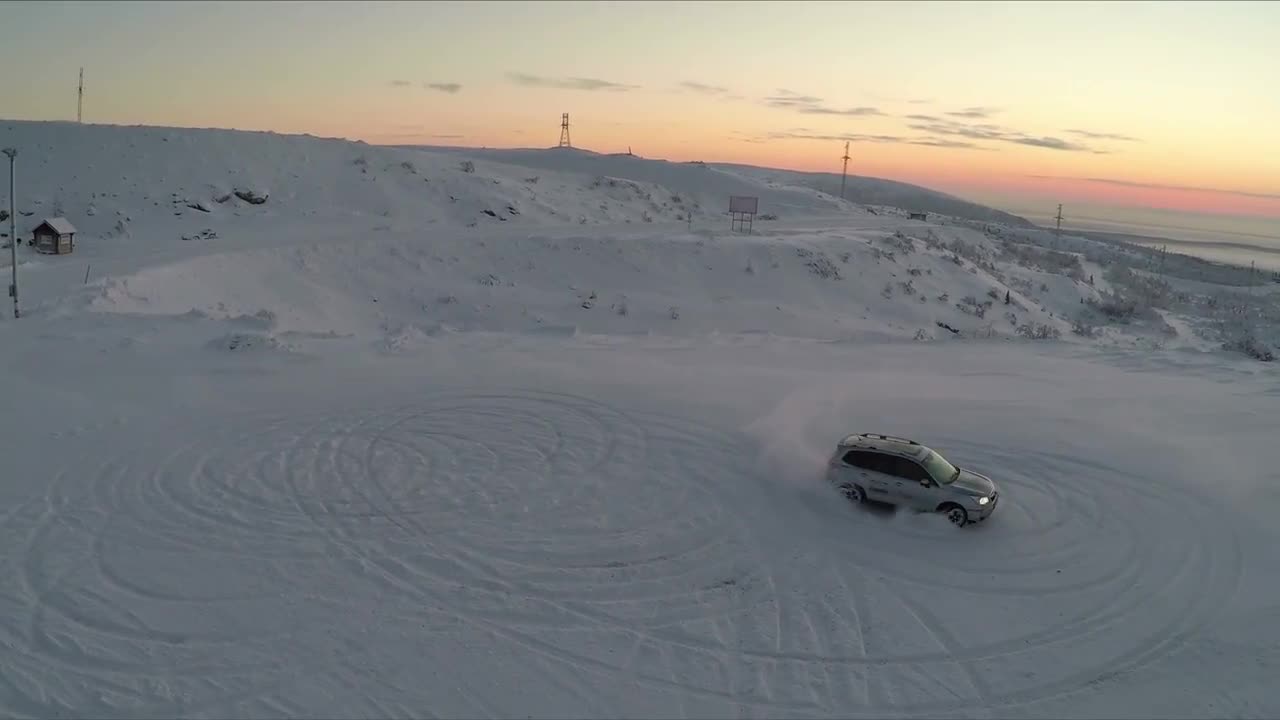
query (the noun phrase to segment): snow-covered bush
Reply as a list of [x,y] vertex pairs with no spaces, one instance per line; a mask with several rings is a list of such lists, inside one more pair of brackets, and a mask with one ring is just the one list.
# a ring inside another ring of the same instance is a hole
[[1225,350],[1242,353],[1254,359],[1264,362],[1272,362],[1275,358],[1274,352],[1259,340],[1251,328],[1237,328],[1228,335],[1223,344]]
[[1055,326],[1042,323],[1033,322],[1019,326],[1016,331],[1018,335],[1036,340],[1053,339],[1058,339],[1062,336],[1060,330]]
[[1086,319],[1082,317],[1077,317],[1072,324],[1072,333],[1079,336],[1087,338],[1094,338],[1097,334],[1097,328]]
[[969,295],[962,298],[960,302],[956,303],[956,307],[962,312],[980,318],[984,318],[986,310],[994,304],[990,300],[982,302],[978,301],[976,297]]
[[474,161],[466,160],[460,163],[459,168],[462,172],[467,173],[475,173],[475,166],[473,162]]

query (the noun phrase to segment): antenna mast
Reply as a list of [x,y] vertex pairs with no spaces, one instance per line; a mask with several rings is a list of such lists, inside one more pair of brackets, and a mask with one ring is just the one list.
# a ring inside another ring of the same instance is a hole
[[79,74],[78,101],[77,99],[77,123],[82,123],[83,82],[84,76],[83,67],[81,67]]
[[1062,215],[1062,204],[1058,204],[1058,212],[1054,219],[1056,220],[1056,224],[1055,233],[1060,236],[1062,219],[1064,219]]
[[850,158],[849,151],[849,141],[846,141],[845,148],[845,152],[842,158],[843,162],[842,177],[840,197],[843,201],[845,198],[845,193],[847,170],[847,165]]
[[563,113],[562,118],[561,131],[559,143],[559,147],[572,147],[570,140],[569,127],[569,113]]

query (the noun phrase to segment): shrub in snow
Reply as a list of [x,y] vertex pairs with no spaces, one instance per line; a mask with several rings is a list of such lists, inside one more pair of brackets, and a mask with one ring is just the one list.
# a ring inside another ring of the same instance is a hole
[[893,288],[892,283],[887,282],[882,289],[881,294],[885,299],[891,299],[893,295]]
[[936,297],[937,302],[947,302],[949,299],[949,293],[943,293]]
[[986,310],[994,304],[991,301],[979,302],[976,297],[970,295],[962,298],[960,302],[956,303],[956,307],[962,312],[984,319]]
[[932,336],[923,329],[918,329],[915,334],[913,338],[916,341],[927,341],[932,339]]
[[1000,293],[997,289],[993,287],[987,291],[987,296],[997,301],[1000,297]]
[[1016,331],[1021,336],[1036,340],[1052,339],[1056,339],[1060,338],[1061,334],[1060,330],[1054,326],[1041,323],[1031,323],[1019,326]]
[[917,249],[915,245],[914,239],[906,235],[897,230],[893,235],[881,241],[905,255],[913,254]]
[[776,221],[778,218],[777,214],[767,213],[759,216],[758,215],[758,219],[762,221]]
[[899,282],[899,286],[901,287],[904,294],[910,297],[915,295],[916,291],[913,285],[913,281],[910,279],[904,282]]
[[1073,321],[1071,330],[1073,334],[1087,338],[1094,338],[1097,334],[1097,329],[1084,318],[1077,318]]
[[921,276],[922,272],[919,268],[913,268],[908,268],[907,273],[912,276],[915,277]]
[[411,174],[417,174],[416,168],[412,162],[407,160],[400,163],[400,167],[402,168]]
[[806,265],[812,273],[824,279],[840,280],[841,276],[837,265],[824,255],[820,254],[806,261]]
[[848,264],[851,258],[851,252],[844,252],[840,253],[839,257],[842,263]]
[[1227,338],[1223,345],[1226,350],[1242,353],[1254,359],[1264,362],[1272,362],[1275,358],[1273,351],[1260,341],[1251,329],[1240,328]]
[[236,197],[245,202],[255,205],[259,205],[265,203],[268,197],[267,193],[258,191],[253,189],[236,189],[234,193]]
[[475,173],[475,166],[473,162],[474,161],[466,160],[460,163],[459,168],[462,172],[467,173]]
[[674,306],[669,309],[670,318],[673,320],[678,320],[680,316],[679,308]]
[[1130,298],[1126,298],[1112,292],[1104,292],[1099,299],[1090,298],[1087,303],[1090,307],[1112,321],[1127,323],[1137,315],[1138,309],[1138,303]]

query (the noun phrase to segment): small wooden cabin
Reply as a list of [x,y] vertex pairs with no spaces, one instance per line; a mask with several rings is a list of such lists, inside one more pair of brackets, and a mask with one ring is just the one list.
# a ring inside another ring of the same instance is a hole
[[916,220],[927,221],[927,213],[923,212],[909,212],[909,220]]
[[32,244],[38,252],[49,254],[71,254],[74,250],[74,237],[77,231],[71,223],[62,217],[44,219],[33,231]]

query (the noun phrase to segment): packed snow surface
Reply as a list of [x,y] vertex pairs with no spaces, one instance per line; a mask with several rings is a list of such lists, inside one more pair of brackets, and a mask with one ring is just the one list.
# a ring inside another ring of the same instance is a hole
[[[1130,249],[956,218],[909,222],[903,209],[851,205],[800,185],[773,188],[729,169],[643,165],[629,176],[616,166],[645,160],[541,151],[463,162],[465,154],[217,131],[0,123],[0,142],[24,146],[23,234],[45,214],[66,216],[80,230],[74,254],[48,257],[20,247],[23,317],[0,322],[0,430],[7,439],[0,497],[0,714],[19,717],[1273,717],[1280,713],[1280,528],[1275,365],[1222,347],[1224,331],[1269,333],[1273,293],[1235,286],[1236,271],[1173,260],[1155,280]],[[853,506],[823,483],[824,464],[841,436],[862,430],[914,437],[1001,484],[1001,505],[986,524],[956,529],[937,516]],[[731,234],[720,204],[752,182],[775,221],[758,221],[753,235]]]

